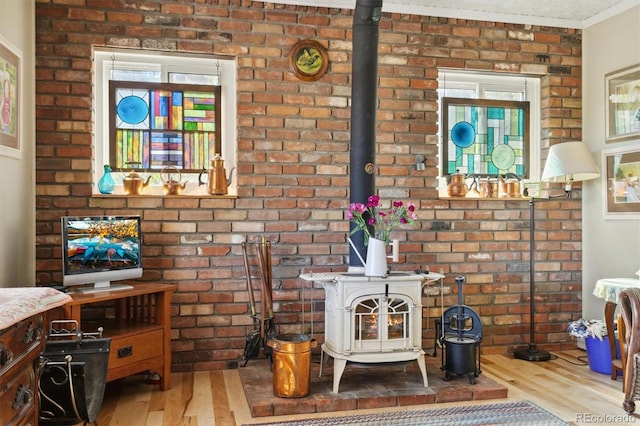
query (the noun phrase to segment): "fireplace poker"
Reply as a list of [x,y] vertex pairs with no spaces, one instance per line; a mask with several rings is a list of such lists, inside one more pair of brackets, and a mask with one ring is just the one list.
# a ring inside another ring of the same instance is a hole
[[246,242],[242,242],[242,247],[248,291],[250,303],[251,315],[253,320],[254,328],[246,337],[245,347],[243,357],[243,368],[248,363],[249,359],[257,357],[259,350],[259,345],[261,341],[261,335],[259,323],[258,324],[259,319],[257,316],[255,300],[252,283]]
[[[268,239],[265,242],[265,249],[267,268],[268,277],[268,281],[271,285],[272,281],[272,268],[271,247],[271,243]],[[270,284],[268,288],[272,297],[272,287]]]
[[[272,279],[273,275],[272,266],[271,242],[264,237],[263,238],[264,245],[265,251],[266,270],[267,280],[266,289],[269,294],[268,295],[269,306],[268,311],[269,312],[268,325],[267,329],[271,332],[269,337],[273,337],[275,334],[275,316],[273,312],[273,283]],[[272,350],[271,346],[268,347]]]
[[269,293],[269,298],[271,302],[269,306],[270,312],[270,318],[273,318],[273,297],[272,274],[272,265],[271,246],[271,242],[263,237],[263,241],[265,264],[265,273],[267,280],[267,284],[266,289]]
[[263,298],[263,313],[267,312],[267,317],[263,317],[263,322],[265,326],[262,336],[263,342],[263,349],[266,356],[271,359],[272,349],[271,347],[267,345],[267,341],[271,339],[275,333],[273,306],[270,277],[271,273],[267,271],[268,265],[267,261],[265,258],[266,244],[263,239],[263,243],[257,246],[257,254],[260,266],[259,270],[261,275]]

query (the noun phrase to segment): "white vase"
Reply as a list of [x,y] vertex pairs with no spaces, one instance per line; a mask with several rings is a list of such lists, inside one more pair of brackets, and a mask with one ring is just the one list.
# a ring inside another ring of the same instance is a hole
[[381,277],[387,275],[387,263],[385,242],[382,240],[374,238],[369,238],[368,243],[364,276]]

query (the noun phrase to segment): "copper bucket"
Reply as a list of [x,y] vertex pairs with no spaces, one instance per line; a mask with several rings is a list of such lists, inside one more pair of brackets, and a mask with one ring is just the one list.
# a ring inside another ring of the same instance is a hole
[[316,340],[307,335],[301,334],[281,334],[275,336],[266,343],[273,348],[273,391],[275,396],[282,397],[289,397],[293,398],[304,397],[309,394],[310,380],[311,349],[317,346]]

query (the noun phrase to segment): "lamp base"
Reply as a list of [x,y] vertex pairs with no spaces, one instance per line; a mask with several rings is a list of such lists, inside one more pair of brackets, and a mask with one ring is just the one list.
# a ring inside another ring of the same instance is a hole
[[534,344],[527,347],[521,348],[514,350],[514,357],[518,359],[529,361],[547,361],[551,359],[551,354],[546,351],[537,349]]

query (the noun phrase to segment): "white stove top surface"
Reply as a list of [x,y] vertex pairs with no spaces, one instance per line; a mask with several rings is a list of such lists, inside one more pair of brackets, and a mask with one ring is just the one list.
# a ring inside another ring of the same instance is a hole
[[417,280],[438,280],[444,278],[444,275],[436,273],[425,273],[417,274],[410,272],[392,272],[388,275],[384,277],[368,277],[361,273],[343,272],[320,272],[316,273],[312,272],[304,273],[299,276],[303,280],[308,281],[323,282],[340,280],[341,281],[357,280],[360,281],[366,280],[374,282],[381,281],[394,281]]

